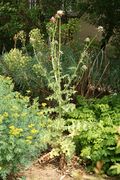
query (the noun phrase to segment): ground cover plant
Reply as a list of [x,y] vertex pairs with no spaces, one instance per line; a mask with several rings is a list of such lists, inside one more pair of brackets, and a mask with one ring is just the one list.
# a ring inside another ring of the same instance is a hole
[[79,96],[78,99],[78,105],[77,109],[73,112],[69,114],[70,119],[69,122],[71,122],[75,127],[77,126],[78,131],[78,135],[74,137],[75,142],[76,146],[76,151],[79,156],[86,161],[87,165],[88,166],[94,168],[95,173],[100,173],[105,172],[112,175],[116,174],[120,174],[119,168],[120,160],[120,148],[119,144],[120,132],[119,130],[120,126],[120,96],[118,95],[110,95],[112,96],[108,96],[101,98],[103,99],[94,99],[86,100],[86,99]]

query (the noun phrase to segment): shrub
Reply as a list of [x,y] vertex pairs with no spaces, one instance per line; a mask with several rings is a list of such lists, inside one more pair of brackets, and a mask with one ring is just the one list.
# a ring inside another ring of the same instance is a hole
[[[22,50],[20,50],[15,48],[10,50],[10,52],[4,54],[2,62],[2,71],[4,75],[7,75],[13,78],[14,81],[16,86],[22,91],[20,92],[24,92],[28,90],[31,90],[31,92],[38,95],[46,86],[46,78],[44,77],[48,76],[47,72],[45,71],[45,67],[47,66],[49,71],[49,62],[47,58],[48,58],[48,54],[46,53],[47,49],[45,50],[43,38],[38,29],[33,29],[30,33],[30,42],[34,49],[34,56],[31,56],[27,53],[25,53],[25,47],[24,45]],[[23,38],[22,41],[24,41],[23,35],[23,32],[20,32],[18,36],[16,37],[20,39]],[[39,48],[39,52],[38,50]]]
[[46,148],[46,144],[44,140],[44,135],[46,134],[45,130],[43,130],[41,123],[41,119],[45,119],[42,115],[40,116],[41,113],[38,108],[38,104],[36,100],[34,101],[32,105],[30,105],[28,97],[24,97],[17,92],[13,92],[13,84],[10,78],[7,78],[0,76],[0,130],[0,176],[4,179],[6,179],[8,175],[11,175],[17,172],[30,163],[32,159],[33,159],[42,151]]
[[[95,172],[100,173],[103,171],[108,173],[109,174],[120,174],[119,170],[120,156],[120,103],[119,105],[120,100],[120,96],[118,95],[110,95],[112,96],[108,96],[101,99],[96,99],[88,100],[88,101],[80,97],[78,99],[78,108],[73,112],[69,113],[69,118],[72,118],[69,121],[75,129],[74,128],[75,134],[74,139],[76,146],[76,150],[77,154],[79,154],[82,159],[87,160],[92,167],[94,167]],[[101,168],[98,167],[98,164],[100,164]],[[78,134],[76,135],[77,130],[78,130]]]

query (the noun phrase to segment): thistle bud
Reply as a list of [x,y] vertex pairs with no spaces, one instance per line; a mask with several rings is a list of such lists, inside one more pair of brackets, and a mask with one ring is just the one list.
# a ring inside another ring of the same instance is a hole
[[52,16],[50,20],[52,23],[55,23],[56,21],[55,17]]
[[90,42],[90,38],[88,36],[85,40],[86,43],[89,43]]
[[88,69],[86,65],[83,65],[82,68],[85,72],[87,69]]
[[62,17],[64,15],[64,11],[60,10],[58,10],[57,13],[58,16]]
[[98,32],[103,32],[104,30],[105,29],[101,26],[100,26],[97,28]]

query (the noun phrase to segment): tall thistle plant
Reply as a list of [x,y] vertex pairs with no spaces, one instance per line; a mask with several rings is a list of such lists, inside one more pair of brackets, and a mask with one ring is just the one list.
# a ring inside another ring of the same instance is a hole
[[[75,92],[74,88],[73,86],[69,86],[67,85],[71,82],[70,78],[69,74],[63,75],[61,62],[62,60],[61,36],[61,18],[63,15],[63,11],[59,10],[55,16],[51,18],[50,22],[47,27],[49,36],[49,42],[50,58],[52,66],[52,70],[50,72],[48,80],[48,85],[49,87],[52,91],[52,95],[51,95],[46,99],[55,102],[53,108],[48,107],[43,110],[44,112],[48,117],[48,118],[51,122],[49,125],[49,123],[46,125],[48,129],[48,132],[50,132],[51,139],[49,142],[52,148],[51,154],[52,158],[54,156],[61,156],[60,160],[70,159],[74,153],[75,149],[75,144],[74,146],[73,138],[69,136],[69,133],[66,136],[64,132],[67,130],[69,132],[68,127],[64,118],[65,113],[69,111],[73,111],[75,107],[75,105],[71,103],[70,104],[71,97]],[[60,162],[60,167],[64,165],[61,165],[61,161]],[[51,116],[52,118],[52,122],[51,120]]]
[[[52,90],[52,95],[51,95],[46,99],[55,102],[54,107],[48,107],[43,110],[44,114],[46,114],[51,123],[46,125],[48,129],[48,132],[50,132],[51,139],[49,143],[52,147],[51,156],[61,156],[61,160],[66,159],[70,159],[74,153],[75,149],[75,147],[73,139],[73,134],[71,134],[69,125],[66,125],[67,121],[66,119],[65,121],[64,115],[68,112],[74,111],[75,107],[75,106],[72,102],[71,104],[72,96],[76,92],[74,87],[73,82],[77,76],[77,73],[81,65],[82,66],[83,66],[83,62],[85,57],[86,57],[86,48],[84,51],[81,55],[81,57],[76,67],[74,67],[74,71],[72,75],[66,74],[64,75],[61,62],[62,60],[62,56],[61,33],[61,19],[64,14],[63,11],[59,10],[55,16],[51,18],[50,22],[47,27],[49,36],[50,56],[51,63],[52,65],[52,69],[50,72],[49,77],[47,77],[48,83],[49,88]],[[52,116],[52,120],[51,122],[51,118]],[[86,68],[83,69],[86,70]]]
[[[75,105],[69,102],[72,100],[72,95],[74,95],[76,91],[75,90],[75,85],[78,80],[79,78],[80,80],[82,76],[87,69],[87,67],[86,65],[89,58],[88,51],[88,49],[93,41],[94,41],[94,38],[91,42],[89,39],[89,42],[87,41],[84,49],[81,55],[77,65],[73,67],[69,67],[69,64],[68,67],[73,69],[73,71],[72,75],[63,73],[62,64],[62,54],[63,54],[62,50],[62,46],[61,41],[62,43],[61,30],[61,19],[64,14],[64,12],[60,10],[59,10],[55,16],[50,19],[50,22],[47,27],[49,36],[50,53],[50,57],[52,64],[52,71],[51,71],[48,85],[52,90],[53,92],[54,93],[47,98],[49,100],[55,100],[57,103],[57,108],[54,108],[53,111],[57,110],[58,114],[59,114],[59,118],[63,117],[64,113],[66,113],[66,111],[70,111],[74,110]],[[80,77],[78,77],[78,73]]]
[[[69,103],[71,99],[72,94],[76,93],[75,92],[74,87],[69,87],[68,84],[70,81],[70,77],[68,74],[64,75],[63,76],[61,62],[62,58],[61,39],[61,18],[64,14],[62,10],[58,11],[56,15],[50,19],[50,23],[48,25],[49,42],[50,46],[50,57],[52,64],[52,68],[51,75],[53,76],[50,76],[49,83],[48,83],[53,92],[54,93],[47,98],[49,100],[55,100],[57,103],[57,109],[59,118],[62,118],[64,111],[72,109],[74,109],[74,105]],[[63,81],[66,82],[68,83],[63,83]],[[55,108],[54,109],[55,111]]]

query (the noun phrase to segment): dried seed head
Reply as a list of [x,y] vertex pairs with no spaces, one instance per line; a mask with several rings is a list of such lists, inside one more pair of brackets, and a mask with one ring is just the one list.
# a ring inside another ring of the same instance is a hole
[[85,40],[86,43],[89,43],[90,42],[90,38],[88,36]]
[[83,65],[82,68],[84,71],[87,70],[87,66],[85,65]]
[[104,30],[105,29],[101,26],[100,26],[96,29],[98,29],[98,32],[103,32]]
[[16,33],[13,38],[14,41],[18,39],[18,35]]
[[58,16],[62,17],[64,15],[64,11],[60,10],[58,10],[57,13]]
[[57,14],[55,14],[55,18],[57,19],[61,17]]

